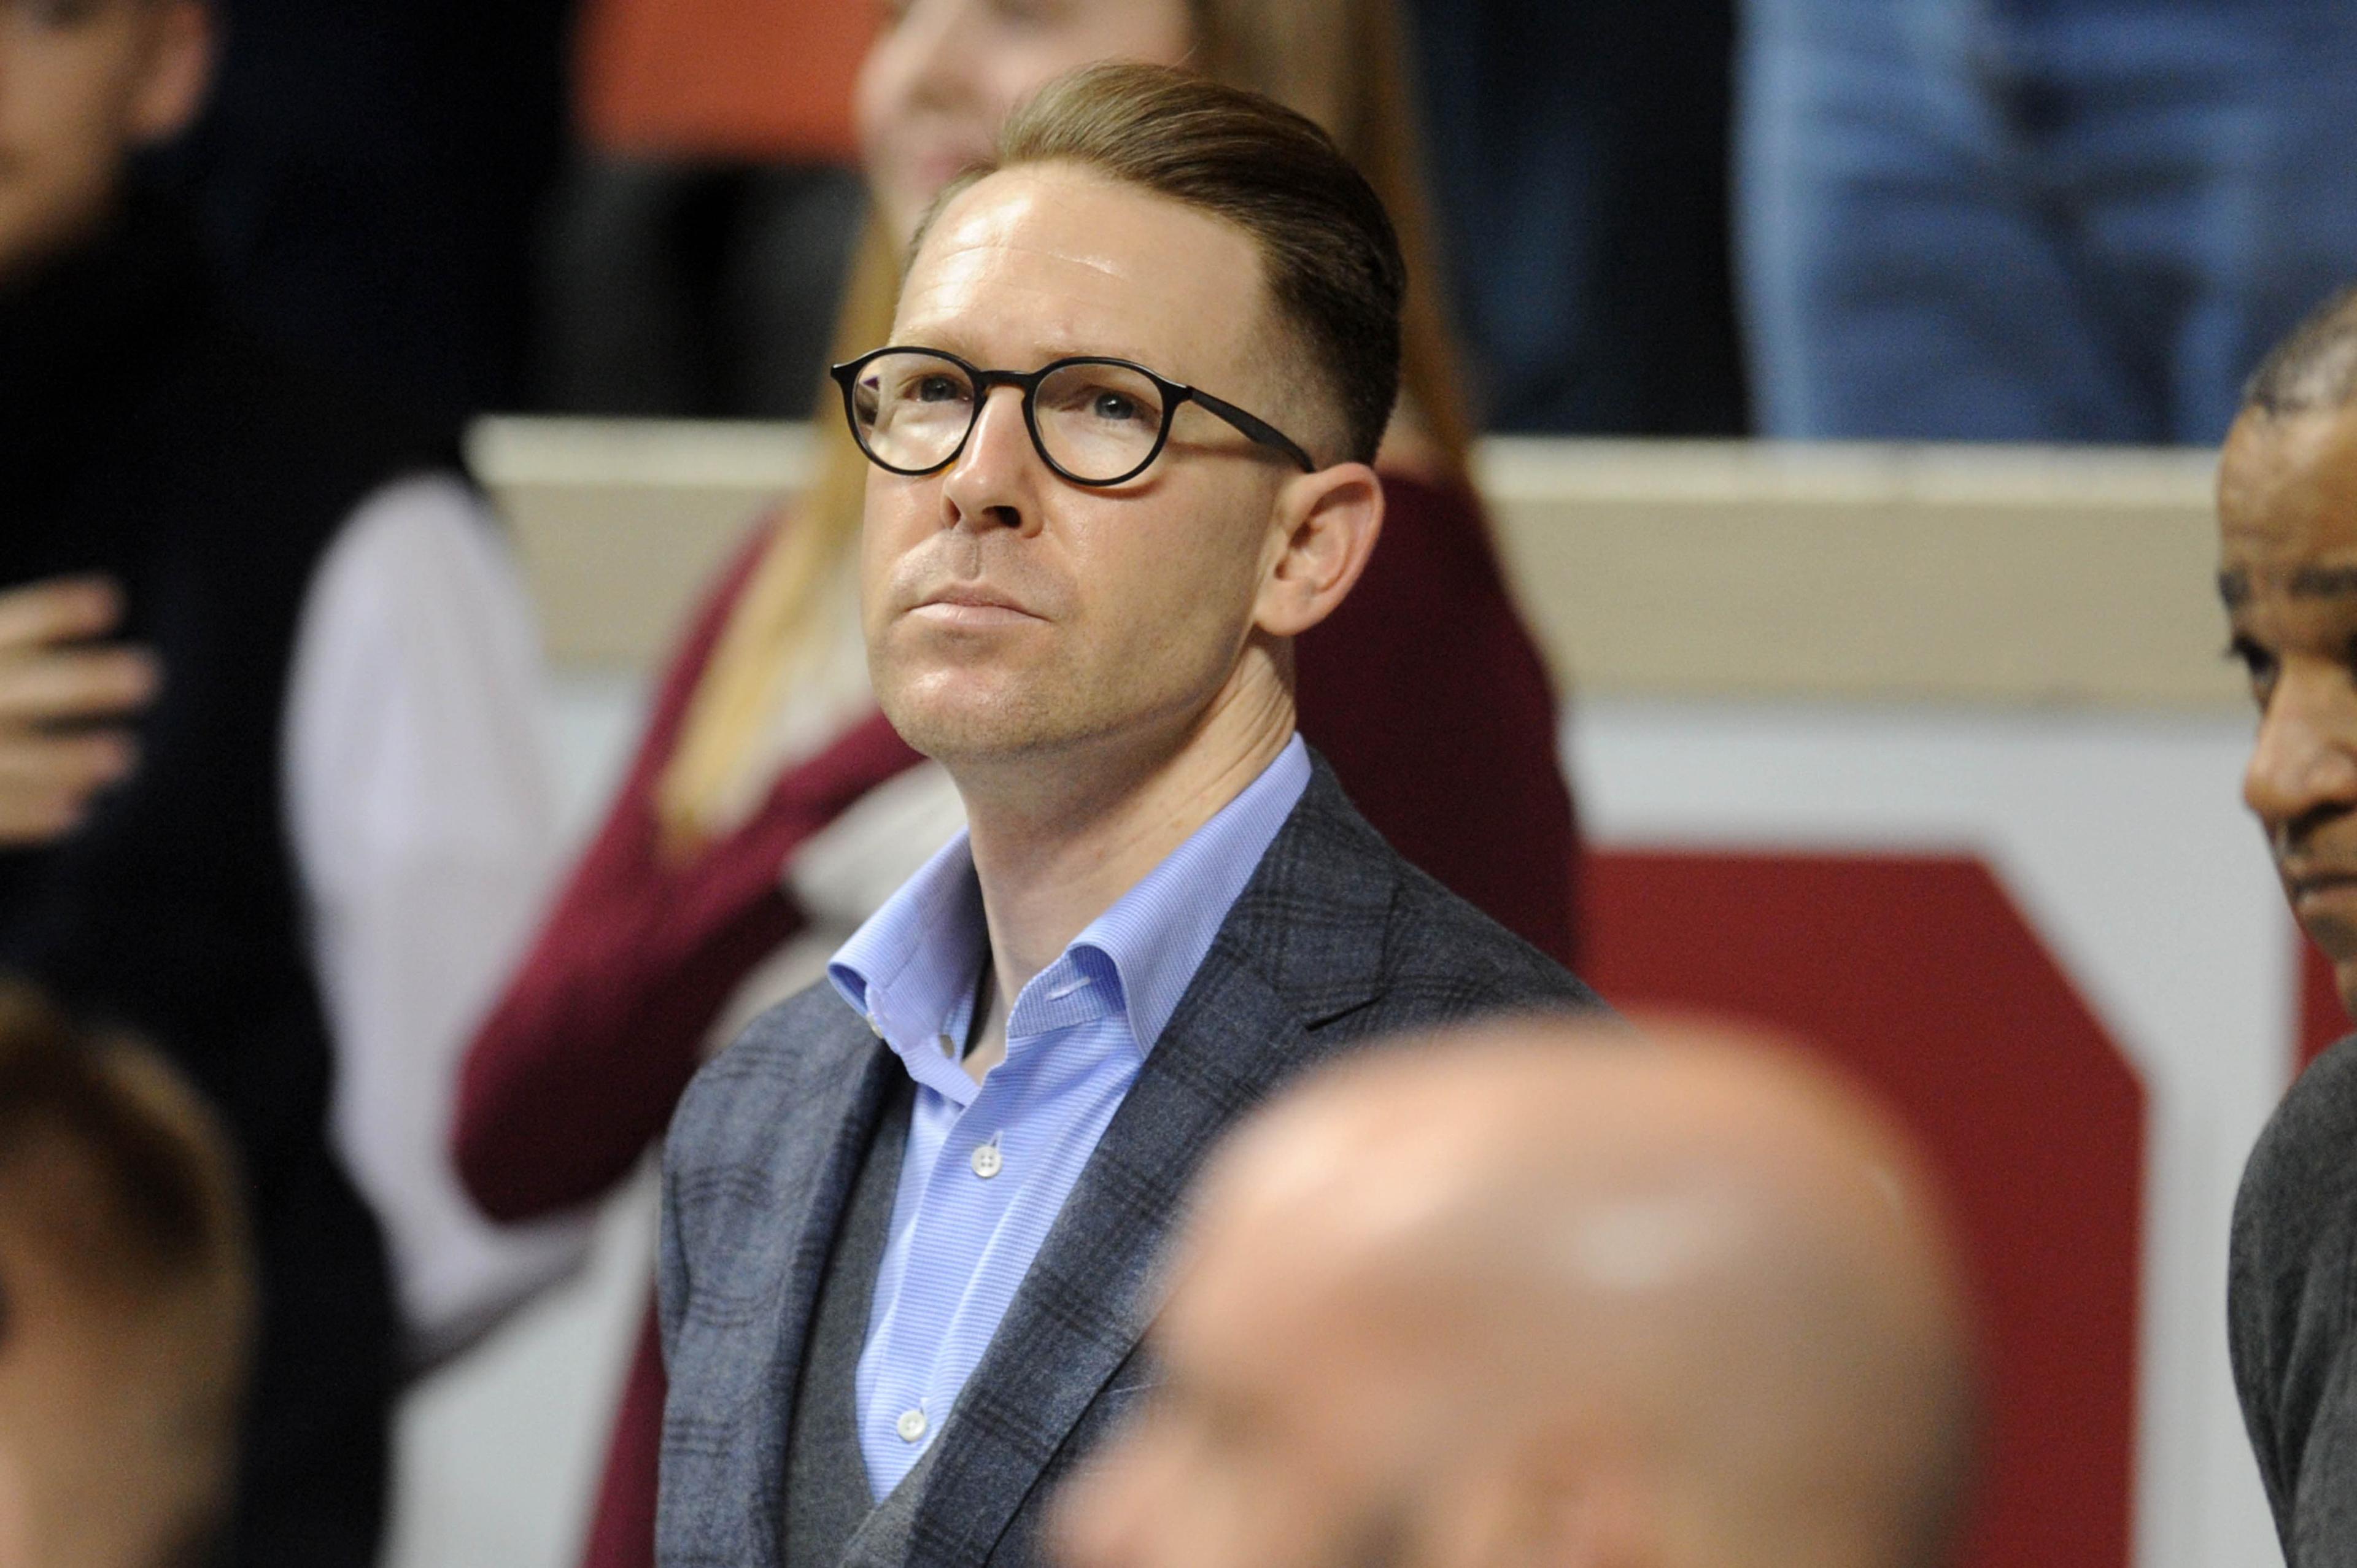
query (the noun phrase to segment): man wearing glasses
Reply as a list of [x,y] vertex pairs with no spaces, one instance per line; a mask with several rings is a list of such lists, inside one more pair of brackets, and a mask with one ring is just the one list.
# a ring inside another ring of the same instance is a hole
[[1046,1482],[1089,1451],[1156,1377],[1137,1341],[1153,1307],[1154,1267],[1195,1164],[1234,1117],[1304,1066],[1391,1031],[1497,1010],[1598,1005],[1578,981],[1400,860],[1362,822],[1295,732],[1289,646],[1346,597],[1377,541],[1383,500],[1372,459],[1396,397],[1403,266],[1381,204],[1319,131],[1265,101],[1151,67],[1101,67],[1053,85],[1007,127],[996,171],[951,188],[918,239],[890,345],[838,369],[849,425],[871,461],[862,562],[863,618],[876,695],[899,733],[952,774],[972,823],[838,951],[827,980],[761,1018],[690,1089],[668,1139],[661,1289],[669,1374],[657,1554],[663,1563],[1030,1563]]

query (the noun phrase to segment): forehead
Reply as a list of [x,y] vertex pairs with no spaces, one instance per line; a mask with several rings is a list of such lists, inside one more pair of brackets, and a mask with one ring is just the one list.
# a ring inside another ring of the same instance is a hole
[[2260,596],[2284,595],[2303,598],[2347,596],[2357,601],[2357,408],[2276,415],[2248,411],[2231,431],[2221,464],[2218,500],[2221,523],[2221,591],[2231,605]]
[[1347,1165],[1326,1136],[1346,1130],[1340,1122],[1305,1130],[1297,1118],[1285,1137],[1235,1148],[1199,1190],[1200,1208],[1187,1234],[1159,1328],[1177,1353],[1195,1359],[1198,1371],[1222,1374],[1265,1391],[1293,1380],[1321,1380],[1334,1365],[1365,1359],[1389,1335],[1390,1311],[1398,1302],[1397,1238],[1381,1212],[1394,1207],[1365,1183],[1349,1185],[1328,1175]]
[[1135,360],[1173,379],[1223,387],[1241,371],[1259,313],[1263,272],[1257,251],[1242,230],[1207,212],[1076,168],[1044,165],[993,175],[963,192],[937,217],[904,282],[893,334],[895,341],[943,348],[989,367],[1025,370],[1064,354],[1103,354]]

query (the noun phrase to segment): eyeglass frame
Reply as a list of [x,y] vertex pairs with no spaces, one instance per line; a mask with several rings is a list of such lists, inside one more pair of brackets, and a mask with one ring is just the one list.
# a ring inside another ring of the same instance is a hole
[[[1167,447],[1178,408],[1193,402],[1255,443],[1290,456],[1306,473],[1317,473],[1320,467],[1298,443],[1249,412],[1193,386],[1170,380],[1133,360],[1111,356],[1084,355],[1061,357],[1030,372],[982,369],[945,350],[909,345],[888,345],[828,369],[841,389],[846,423],[862,454],[878,467],[902,477],[920,478],[937,473],[955,463],[970,441],[992,391],[1003,385],[1019,388],[1025,423],[1036,452],[1051,471],[1071,484],[1092,489],[1111,489],[1132,481],[1150,468]],[[1037,389],[1053,373],[1078,365],[1107,365],[1133,371],[1145,378],[1164,399],[1160,426],[1146,456],[1131,469],[1113,478],[1085,478],[1072,473],[1051,455],[1040,432],[1036,411]],[[858,373],[875,360],[892,354],[917,354],[946,361],[964,372],[976,391],[967,428],[942,459],[927,467],[910,469],[883,460],[862,435],[854,399]]]

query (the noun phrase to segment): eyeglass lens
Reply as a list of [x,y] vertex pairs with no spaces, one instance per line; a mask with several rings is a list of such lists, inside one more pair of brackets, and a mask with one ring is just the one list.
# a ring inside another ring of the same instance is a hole
[[[1151,380],[1133,370],[1112,364],[1082,363],[1060,367],[1040,381],[1033,399],[1039,443],[1050,462],[1082,481],[1113,481],[1137,470],[1154,452],[1166,413],[1162,395]],[[912,471],[929,470],[951,459],[977,417],[974,379],[955,361],[916,351],[882,355],[863,368],[852,387],[852,412],[856,433],[871,455],[888,467]]]

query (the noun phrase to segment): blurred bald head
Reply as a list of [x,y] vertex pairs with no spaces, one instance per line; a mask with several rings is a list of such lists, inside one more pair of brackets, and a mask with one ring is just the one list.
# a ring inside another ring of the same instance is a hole
[[1146,1416],[1069,1498],[1061,1534],[1072,1568],[1242,1568],[1250,1563],[1695,1567],[1918,1568],[1944,1561],[1970,1450],[1973,1379],[1957,1282],[1919,1161],[1889,1124],[1835,1080],[1763,1041],[1696,1029],[1658,1030],[1652,1039],[1549,1020],[1416,1043],[1324,1074],[1247,1125],[1210,1168],[1153,1343],[1169,1380]]

